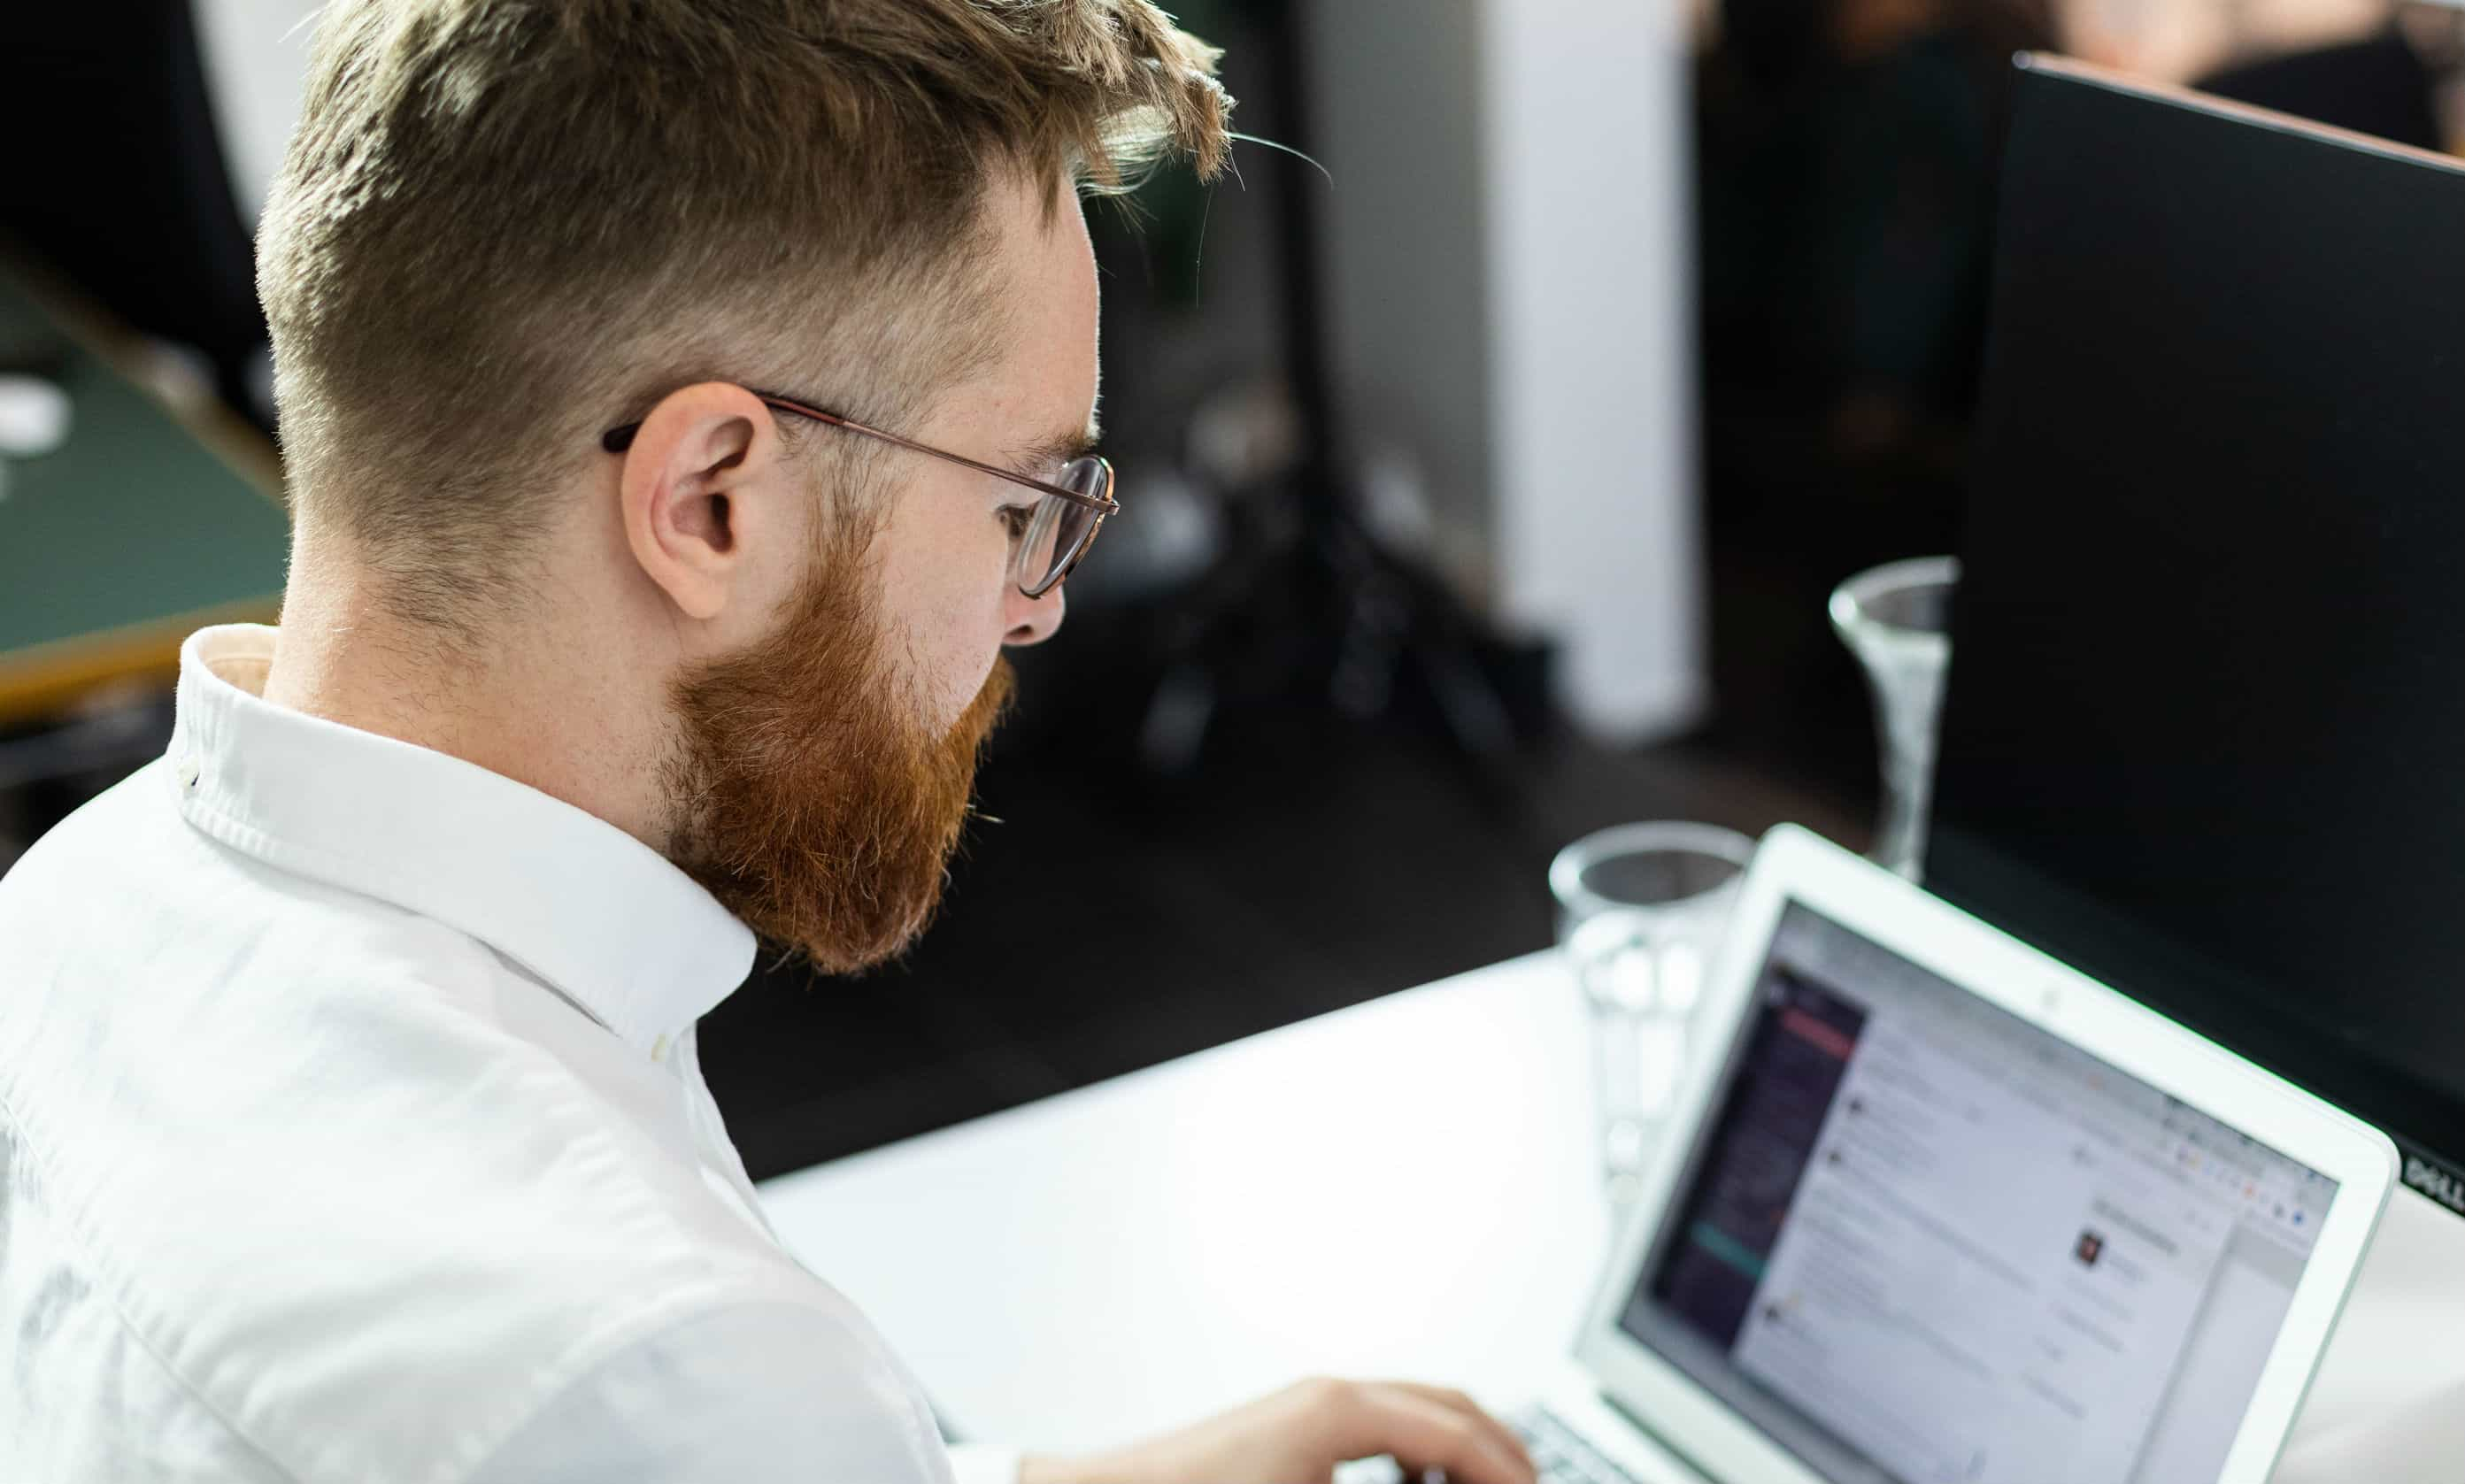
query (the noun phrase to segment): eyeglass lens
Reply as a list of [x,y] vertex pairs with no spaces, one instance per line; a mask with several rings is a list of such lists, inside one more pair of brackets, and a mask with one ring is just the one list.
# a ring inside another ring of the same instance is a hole
[[[1020,587],[1032,595],[1040,595],[1067,574],[1087,547],[1101,521],[1101,512],[1089,506],[1049,496],[1040,503],[1027,532],[1019,564]],[[1100,457],[1090,456],[1072,461],[1058,481],[1063,487],[1097,498],[1106,496],[1111,475]]]

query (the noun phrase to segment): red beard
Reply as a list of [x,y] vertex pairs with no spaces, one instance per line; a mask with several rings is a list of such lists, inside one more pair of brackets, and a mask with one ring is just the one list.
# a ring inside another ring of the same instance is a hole
[[970,803],[980,751],[1010,700],[1015,677],[1003,658],[955,725],[938,737],[914,720],[922,709],[893,671],[877,617],[861,596],[868,566],[859,560],[817,562],[817,578],[779,631],[744,652],[687,673],[673,689],[682,742],[668,781],[683,820],[669,854],[756,933],[835,973],[858,971],[897,956],[922,932],[939,901]]

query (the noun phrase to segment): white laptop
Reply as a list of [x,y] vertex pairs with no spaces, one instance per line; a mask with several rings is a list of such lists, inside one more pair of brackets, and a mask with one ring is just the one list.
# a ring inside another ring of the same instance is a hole
[[1525,1424],[1548,1477],[1760,1484],[2259,1484],[2272,1470],[2398,1172],[2393,1145],[2374,1129],[1863,860],[1801,831],[1783,828],[1765,840],[1747,877],[1702,1013],[1707,1044],[1663,1141],[1656,1173],[1608,1268],[1565,1384]]

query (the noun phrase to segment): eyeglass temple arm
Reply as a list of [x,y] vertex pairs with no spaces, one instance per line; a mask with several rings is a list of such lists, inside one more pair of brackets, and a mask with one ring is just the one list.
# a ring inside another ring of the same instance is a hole
[[1118,512],[1118,503],[1109,499],[1093,497],[950,452],[934,448],[839,415],[828,413],[789,399],[764,396],[762,400],[770,405],[902,448],[933,456],[1107,514]]
[[[766,406],[915,452],[944,460],[1110,515],[1120,511],[1117,501],[1074,491],[944,450],[937,449],[788,398],[762,392],[753,393]],[[642,425],[636,421],[611,430],[602,436],[603,449],[611,454],[626,452]]]

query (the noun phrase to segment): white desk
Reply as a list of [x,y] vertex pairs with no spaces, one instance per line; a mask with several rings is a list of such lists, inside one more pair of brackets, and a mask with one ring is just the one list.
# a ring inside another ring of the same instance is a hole
[[[920,1139],[766,1183],[762,1195],[775,1225],[803,1260],[866,1309],[955,1422],[974,1437],[1065,1451],[1128,1441],[1315,1373],[1435,1379],[1509,1405],[1528,1395],[1574,1333],[1606,1246],[1608,1219],[1595,1163],[1584,1010],[1553,955],[1497,965]],[[2402,1404],[2465,1382],[2465,1226],[2402,1190],[2390,1209],[2288,1456],[2339,1447]],[[2414,1475],[2377,1460],[2372,1484],[2454,1479],[2457,1452]]]

